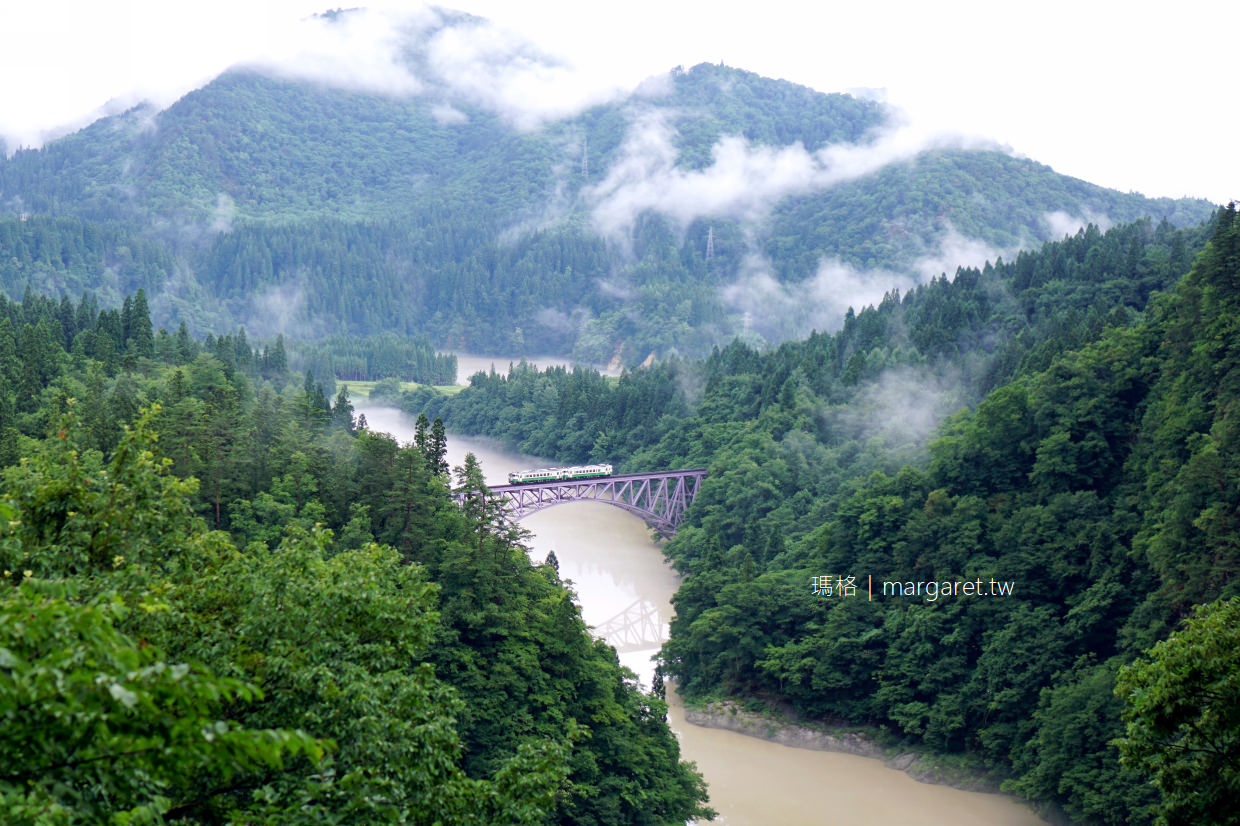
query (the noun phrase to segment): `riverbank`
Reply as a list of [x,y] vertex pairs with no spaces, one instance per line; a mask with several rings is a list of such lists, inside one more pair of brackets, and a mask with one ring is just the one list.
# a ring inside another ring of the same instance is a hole
[[900,771],[921,782],[974,792],[1004,794],[1000,789],[1001,779],[989,773],[982,767],[957,756],[943,755],[884,742],[885,738],[880,730],[862,727],[832,727],[808,724],[771,712],[748,711],[731,701],[716,701],[697,706],[685,704],[683,717],[687,723],[708,728],[721,729],[795,748],[843,753],[880,760],[888,767]]

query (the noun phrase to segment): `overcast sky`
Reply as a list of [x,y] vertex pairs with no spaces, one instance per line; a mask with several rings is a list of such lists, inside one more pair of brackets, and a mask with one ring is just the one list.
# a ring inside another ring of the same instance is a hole
[[[880,90],[920,128],[990,137],[1063,173],[1115,188],[1155,196],[1197,196],[1220,202],[1240,198],[1236,69],[1240,53],[1240,4],[1231,0],[1189,0],[1157,5],[1136,0],[1122,3],[1081,0],[1014,4],[999,2],[858,2],[849,6],[809,0],[767,0],[742,4],[671,0],[637,0],[607,5],[570,0],[472,0],[449,5],[495,21],[533,41],[573,69],[551,79],[559,91],[541,93],[586,103],[678,65],[717,61],[824,91]],[[292,61],[307,50],[305,16],[328,7],[312,0],[120,0],[104,3],[81,0],[0,0],[0,134],[9,146],[32,145],[86,123],[110,102],[113,109],[148,99],[165,106],[238,61]],[[366,5],[385,9],[419,7],[414,3],[380,0]]]

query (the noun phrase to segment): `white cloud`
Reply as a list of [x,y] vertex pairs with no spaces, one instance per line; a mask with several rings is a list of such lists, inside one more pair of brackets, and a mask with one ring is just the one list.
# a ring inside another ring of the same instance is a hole
[[[534,129],[549,121],[571,116],[588,106],[623,95],[627,90],[614,83],[606,83],[543,51],[521,35],[482,19],[455,16],[427,6],[395,10],[355,9],[330,18],[314,17],[301,21],[263,57],[251,64],[275,74],[342,87],[399,96],[427,94],[447,94],[450,99],[436,104],[431,114],[443,124],[464,123],[468,117],[451,103],[461,100],[497,113],[519,129]],[[416,76],[410,64],[418,65],[424,76]]]
[[639,215],[649,209],[665,214],[683,227],[702,216],[727,216],[750,222],[763,218],[781,198],[826,188],[871,174],[891,163],[906,160],[929,148],[965,145],[965,139],[948,135],[929,135],[903,125],[889,128],[858,144],[833,144],[810,153],[801,143],[780,147],[756,145],[738,136],[723,137],[712,149],[712,165],[698,171],[677,166],[675,131],[663,113],[644,112],[635,118],[616,161],[603,181],[583,191],[582,196],[591,207],[594,225],[601,234],[612,237],[627,237]]
[[657,100],[672,94],[675,88],[672,74],[669,70],[648,76],[638,83],[633,91],[633,96],[640,99],[651,100]]
[[21,81],[0,82],[0,132],[10,152],[21,146],[35,146],[146,101],[161,110],[234,65],[254,66],[270,73],[332,85],[390,94],[417,92],[421,83],[399,62],[399,39],[412,30],[432,24],[440,15],[420,4],[393,12],[361,11],[342,14],[332,21],[312,14],[322,9],[310,0],[269,0],[265,3],[219,0],[210,4],[133,0],[117,4],[84,3],[71,0],[46,0],[40,3],[9,4],[0,16],[8,41],[0,54],[0,76]]
[[[1166,196],[1205,195],[1220,203],[1240,196],[1240,166],[1219,161],[1230,156],[1236,121],[1234,107],[1215,105],[1219,86],[1200,79],[1228,77],[1234,64],[1236,11],[1215,1],[1181,3],[1165,14],[1116,16],[1109,5],[1052,0],[1031,13],[1023,7],[963,0],[940,3],[805,4],[802,0],[766,0],[758,17],[748,5],[644,0],[610,5],[551,0],[471,0],[464,9],[520,32],[592,77],[594,88],[633,87],[643,78],[679,65],[724,61],[765,76],[783,78],[824,91],[878,87],[922,124],[987,134],[1067,174],[1119,189]],[[0,132],[10,148],[37,144],[95,120],[108,100],[127,106],[149,99],[164,107],[231,65],[273,54],[299,19],[329,7],[320,0],[122,0],[113,4],[78,0],[0,3],[0,30],[7,35],[0,62]],[[367,0],[365,6],[400,13],[424,9],[418,0]],[[1126,82],[1109,84],[1105,95],[1081,93],[1092,80],[1114,77],[1121,70]],[[1045,60],[1048,41],[1072,60]],[[1164,59],[1148,60],[1148,43],[1159,43]],[[968,43],[970,48],[943,48],[945,43]],[[1001,36],[1019,28],[1022,37]]]
[[428,64],[438,79],[467,100],[498,113],[519,129],[534,129],[549,121],[572,116],[587,107],[619,96],[626,91],[612,84],[603,85],[570,65],[541,51],[523,37],[485,21],[475,21],[444,28],[433,34],[428,44]]
[[[627,93],[633,87],[598,69],[586,70],[538,49],[526,37],[478,18],[458,17],[420,2],[384,2],[327,16],[310,13],[311,0],[290,0],[267,7],[210,7],[131,0],[129,21],[110,10],[96,14],[90,31],[58,30],[59,22],[47,13],[22,12],[31,20],[25,25],[55,31],[67,52],[0,50],[0,71],[11,77],[38,78],[38,83],[0,83],[0,135],[10,151],[42,143],[148,100],[161,110],[235,65],[275,76],[393,96],[448,92],[447,107],[454,98],[494,111],[519,128],[531,129]],[[461,122],[453,106],[435,111],[441,122]],[[427,50],[420,60],[410,61],[410,51]],[[75,20],[79,15],[66,11],[64,19]]]
[[293,26],[273,34],[267,53],[256,58],[248,65],[276,75],[315,82],[330,86],[398,96],[416,95],[424,89],[424,83],[412,73],[402,57],[402,50],[409,40],[442,22],[439,13],[431,8],[419,8],[398,13],[362,9],[345,12],[330,17],[316,16],[303,19]]

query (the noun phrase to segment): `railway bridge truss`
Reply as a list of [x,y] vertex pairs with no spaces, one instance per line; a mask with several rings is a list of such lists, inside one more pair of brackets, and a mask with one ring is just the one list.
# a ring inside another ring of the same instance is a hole
[[503,485],[490,488],[491,493],[504,501],[507,512],[515,520],[554,506],[583,501],[595,501],[613,505],[641,517],[649,527],[668,538],[674,536],[688,507],[696,496],[706,472],[705,468],[629,474],[598,478],[517,485]]

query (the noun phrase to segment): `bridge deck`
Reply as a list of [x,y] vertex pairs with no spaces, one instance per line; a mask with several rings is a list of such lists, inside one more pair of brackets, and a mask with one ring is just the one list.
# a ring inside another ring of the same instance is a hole
[[534,483],[501,485],[489,486],[491,493],[501,494],[516,491],[558,487],[575,484],[619,482],[676,478],[688,475],[705,475],[706,468],[693,468],[695,469],[627,474],[615,474],[608,476]]

